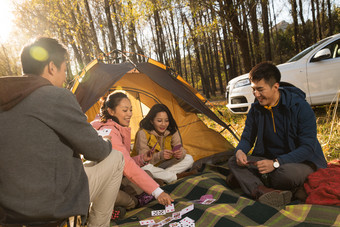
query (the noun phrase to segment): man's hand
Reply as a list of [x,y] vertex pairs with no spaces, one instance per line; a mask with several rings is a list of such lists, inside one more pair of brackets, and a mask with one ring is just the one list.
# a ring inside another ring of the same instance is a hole
[[170,196],[170,195],[164,192],[162,192],[158,197],[157,199],[160,204],[165,205],[169,205],[174,201]]
[[238,150],[236,153],[236,161],[239,166],[246,166],[247,164],[247,156],[242,150]]
[[171,159],[173,154],[172,151],[168,150],[165,149],[163,152],[163,156],[165,160]]
[[178,150],[177,150],[173,152],[173,156],[177,159],[181,159],[183,155],[183,153],[181,149],[180,149]]
[[273,166],[273,160],[266,160],[268,159],[265,160],[257,161],[257,164],[256,165],[258,169],[259,173],[263,174],[272,172],[275,168]]

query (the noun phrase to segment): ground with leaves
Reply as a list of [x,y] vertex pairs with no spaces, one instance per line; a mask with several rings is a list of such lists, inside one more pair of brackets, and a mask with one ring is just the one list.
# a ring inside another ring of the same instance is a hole
[[[316,117],[318,134],[318,138],[324,152],[327,161],[331,161],[336,159],[340,159],[340,108],[335,109],[334,105],[332,106],[327,105],[325,106],[313,107]],[[246,115],[235,115],[230,112],[226,107],[226,101],[215,101],[211,103],[215,106],[211,108],[215,113],[218,116],[225,122],[230,125],[239,136],[241,135],[243,130],[245,121],[246,119]],[[199,114],[199,116],[207,125],[209,127],[219,132],[229,141],[236,147],[238,142],[227,130],[221,131],[224,129],[219,125],[205,116]],[[218,112],[219,110],[223,115],[222,117]]]

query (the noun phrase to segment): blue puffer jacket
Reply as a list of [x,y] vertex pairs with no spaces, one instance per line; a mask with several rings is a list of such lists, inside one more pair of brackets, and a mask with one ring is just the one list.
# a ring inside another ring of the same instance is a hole
[[[287,136],[287,141],[284,141],[288,144],[289,150],[285,154],[279,155],[277,158],[280,164],[289,163],[300,163],[306,161],[311,161],[319,168],[326,168],[327,164],[321,147],[317,137],[317,131],[315,115],[309,104],[305,100],[305,93],[296,87],[280,87],[281,99],[281,104],[285,112],[284,117],[285,132]],[[244,130],[240,142],[236,148],[235,152],[240,149],[247,154],[257,140],[252,155],[259,156],[264,156],[264,144],[263,140],[264,126],[264,117],[266,109],[256,101],[252,106],[248,114]]]

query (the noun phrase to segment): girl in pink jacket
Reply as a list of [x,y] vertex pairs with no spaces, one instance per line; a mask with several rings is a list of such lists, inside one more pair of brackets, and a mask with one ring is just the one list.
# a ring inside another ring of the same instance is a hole
[[[141,167],[148,163],[152,158],[151,152],[133,157],[130,156],[131,136],[131,130],[129,127],[130,120],[132,115],[132,107],[129,99],[124,93],[119,92],[115,93],[111,93],[103,103],[101,107],[100,118],[95,120],[91,123],[94,128],[99,131],[106,131],[111,138],[112,148],[121,152],[124,156],[125,162],[123,173],[126,179],[123,178],[122,183],[124,187],[124,181],[128,185],[133,188],[131,182],[148,194],[154,196],[160,204],[169,205],[173,201],[169,195],[162,190],[159,186]],[[129,209],[136,207],[138,204],[134,195],[129,194],[124,191],[120,191],[115,204],[115,207],[119,206]]]

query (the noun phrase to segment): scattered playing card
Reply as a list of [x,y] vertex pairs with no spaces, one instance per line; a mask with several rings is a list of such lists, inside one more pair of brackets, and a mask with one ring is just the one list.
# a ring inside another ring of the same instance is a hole
[[164,210],[153,210],[155,211],[151,211],[151,215],[154,216],[158,216],[167,214],[166,213],[166,211]]
[[194,220],[188,217],[186,217],[179,222],[183,225],[187,225],[196,222]]
[[181,227],[181,223],[177,222],[173,222],[175,223],[171,223],[170,222],[169,227]]
[[173,203],[169,205],[164,206],[166,207],[165,208],[166,213],[170,213],[175,211],[175,208]]
[[215,199],[207,199],[201,203],[204,204],[210,204],[214,202],[215,201],[217,200]]
[[172,221],[174,219],[171,217],[167,217],[167,218],[161,221],[160,223],[162,223],[164,225]]
[[103,136],[101,137],[106,136],[110,135],[111,129],[100,129],[102,130],[97,130],[98,135]]
[[195,223],[193,222],[194,223],[182,224],[183,227],[195,227]]
[[140,225],[146,225],[155,224],[155,221],[152,219],[148,220],[145,220],[139,221]]
[[172,218],[175,220],[181,219],[182,215],[181,216],[181,212],[176,212],[172,214]]
[[181,215],[183,215],[193,210],[194,209],[194,205],[192,204],[193,205],[189,205],[189,206],[185,208],[180,211],[181,213]]

